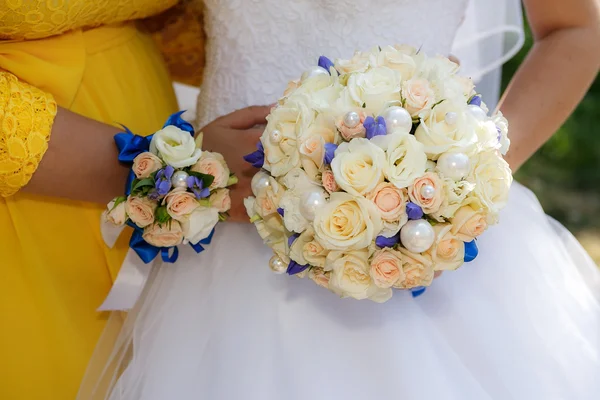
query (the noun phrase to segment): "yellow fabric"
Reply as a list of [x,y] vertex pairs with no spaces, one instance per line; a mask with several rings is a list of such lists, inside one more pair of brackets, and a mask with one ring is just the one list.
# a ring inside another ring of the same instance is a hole
[[48,146],[52,123],[57,110],[53,96],[20,81],[12,74],[0,71],[0,196],[6,197],[14,194],[29,181],[33,173],[37,168]]
[[[95,312],[108,292],[120,266],[127,248],[127,235],[123,235],[114,249],[107,249],[101,239],[99,228],[101,206],[18,193],[12,197],[0,198],[0,334],[0,399],[54,400],[73,399],[97,340],[104,328],[106,316]],[[0,69],[15,75],[18,79],[51,94],[59,105],[92,118],[116,125],[121,122],[137,133],[148,134],[160,127],[168,115],[176,110],[176,101],[164,62],[150,35],[138,29],[134,21],[84,30],[79,29],[40,40],[0,42]],[[36,35],[39,29],[32,25],[27,29],[6,19],[7,11],[12,12],[11,6],[38,4],[54,5],[84,5],[79,15],[91,15],[96,11],[105,15],[133,14],[133,5],[125,11],[124,4],[135,4],[141,9],[160,9],[166,2],[157,0],[111,1],[115,9],[109,14],[108,1],[33,1],[5,0],[0,7],[2,29],[12,28],[11,37]],[[71,26],[97,25],[103,21],[99,16]],[[44,21],[56,20],[44,12]],[[11,146],[10,157],[16,157]],[[26,97],[26,90],[17,93]],[[19,123],[27,121],[19,117]]]

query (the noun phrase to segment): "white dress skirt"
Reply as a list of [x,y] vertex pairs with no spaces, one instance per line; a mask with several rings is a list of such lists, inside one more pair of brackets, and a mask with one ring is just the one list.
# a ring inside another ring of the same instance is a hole
[[[80,394],[81,399],[142,400],[233,399],[257,400],[472,399],[547,399],[591,400],[600,398],[600,271],[574,238],[562,226],[546,216],[533,193],[516,183],[499,223],[478,239],[479,257],[456,271],[443,273],[423,295],[413,298],[409,292],[398,292],[385,304],[340,298],[309,280],[273,274],[267,266],[271,254],[251,224],[220,223],[212,242],[200,255],[182,247],[178,262],[155,268],[143,295],[120,333],[116,346],[112,346],[110,329],[97,351]],[[468,1],[464,0],[380,0],[369,2],[354,0],[245,1],[229,0],[206,0],[205,4],[208,41],[205,83],[200,98],[199,125],[247,104],[271,104],[283,90],[287,82],[323,54],[335,59],[376,44],[401,42],[423,46],[424,51],[448,54]]]

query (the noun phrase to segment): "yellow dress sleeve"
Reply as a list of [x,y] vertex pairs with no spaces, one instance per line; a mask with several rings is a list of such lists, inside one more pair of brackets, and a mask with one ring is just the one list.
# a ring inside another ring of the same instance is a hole
[[144,20],[144,24],[151,33],[165,60],[172,78],[175,81],[197,87],[201,85],[205,60],[205,43],[206,37],[203,27],[203,9],[201,1],[183,0],[173,7],[160,14]]
[[28,183],[39,164],[47,149],[53,122],[57,111],[57,106],[53,96],[30,85],[20,81],[11,73],[0,71],[0,196],[5,197],[11,196]]

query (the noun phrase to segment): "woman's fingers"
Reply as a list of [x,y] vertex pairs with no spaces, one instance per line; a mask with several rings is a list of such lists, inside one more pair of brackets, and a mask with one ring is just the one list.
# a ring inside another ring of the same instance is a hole
[[237,110],[231,113],[221,117],[214,121],[214,123],[234,129],[250,129],[256,125],[265,124],[267,115],[270,114],[271,106],[250,106],[245,108]]

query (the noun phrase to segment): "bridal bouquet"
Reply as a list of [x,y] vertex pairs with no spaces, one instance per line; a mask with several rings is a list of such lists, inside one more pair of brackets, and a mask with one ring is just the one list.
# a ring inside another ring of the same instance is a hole
[[477,256],[476,238],[498,219],[498,212],[505,205],[512,178],[510,169],[501,156],[508,150],[507,121],[500,113],[491,116],[470,79],[457,75],[458,65],[444,57],[429,57],[412,47],[401,45],[355,53],[351,59],[331,61],[321,56],[318,65],[305,72],[300,79],[290,82],[278,104],[272,111],[256,152],[245,159],[261,169],[252,180],[253,196],[245,200],[248,214],[264,241],[275,251],[269,265],[274,272],[306,277],[341,296],[383,302],[392,297],[392,288],[420,290],[431,284],[436,271],[453,270]]
[[236,176],[231,175],[222,155],[200,150],[194,140],[194,131],[191,125],[180,117],[181,113],[172,115],[163,128],[149,137],[138,136],[128,131],[116,135],[115,140],[119,149],[119,161],[132,163],[131,173],[125,196],[117,197],[110,202],[103,216],[104,222],[121,227],[126,224],[135,228],[129,245],[146,264],[160,254],[164,262],[175,262],[178,254],[177,245],[189,243],[197,253],[203,250],[202,245],[210,242],[215,225],[226,218],[231,202],[227,187],[237,182]]

